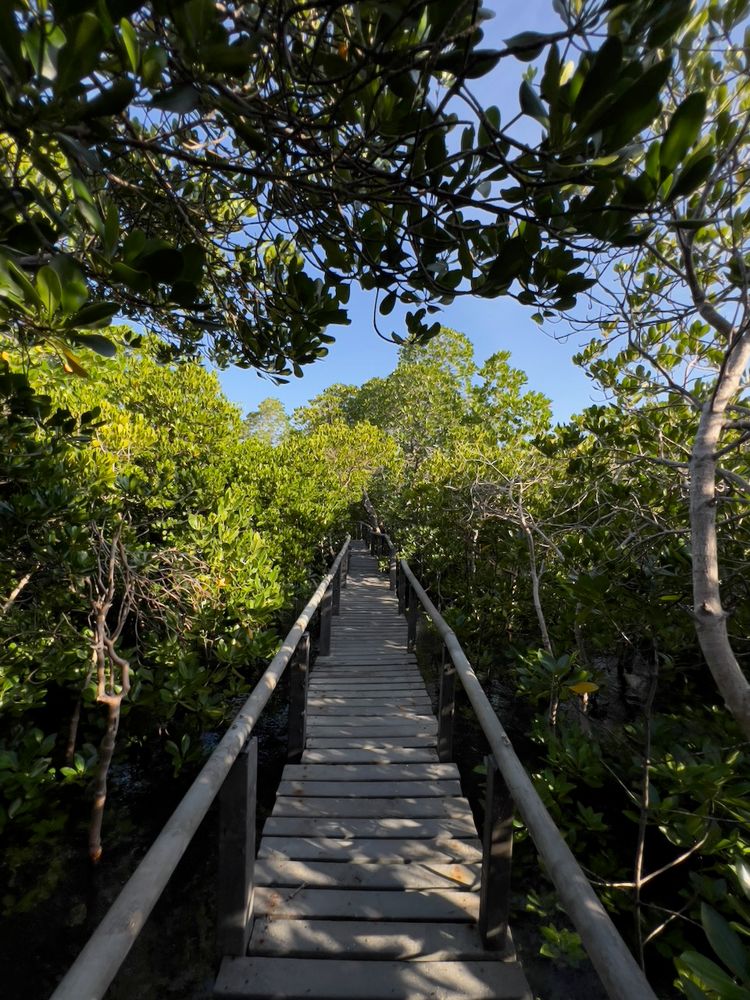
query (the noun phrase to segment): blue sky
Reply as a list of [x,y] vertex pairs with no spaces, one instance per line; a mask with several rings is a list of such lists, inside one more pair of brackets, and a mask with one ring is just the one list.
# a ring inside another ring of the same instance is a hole
[[[511,364],[527,372],[529,388],[545,393],[552,401],[555,420],[563,420],[600,398],[593,384],[570,360],[580,346],[580,338],[559,322],[552,331],[544,332],[531,320],[532,309],[507,298],[488,300],[465,296],[433,318],[467,335],[474,344],[478,362],[499,350],[511,351]],[[303,379],[292,378],[287,385],[277,386],[249,371],[230,369],[219,374],[225,394],[245,412],[253,409],[268,395],[280,399],[289,413],[333,383],[360,384],[370,378],[388,374],[397,362],[397,347],[378,338],[372,323],[372,295],[353,289],[348,308],[351,326],[330,328],[328,332],[336,338],[328,357],[306,368]],[[503,40],[523,30],[556,31],[562,26],[549,0],[531,0],[519,7],[500,0],[488,0],[486,6],[495,12],[495,18],[486,23],[483,47],[500,48]],[[518,110],[518,88],[526,65],[513,59],[504,59],[490,76],[474,88],[484,103],[498,105],[504,122],[516,115]],[[385,331],[394,329],[395,310]]]

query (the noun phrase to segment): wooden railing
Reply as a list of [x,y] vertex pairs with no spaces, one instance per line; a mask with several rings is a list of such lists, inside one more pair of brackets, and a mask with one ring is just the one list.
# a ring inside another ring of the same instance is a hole
[[322,580],[237,716],[139,865],[52,996],[52,1000],[99,1000],[114,978],[217,794],[221,792],[218,911],[218,954],[236,956],[246,954],[253,894],[257,741],[251,738],[253,729],[286,668],[291,662],[288,759],[299,761],[305,741],[305,711],[310,652],[309,625],[320,612],[319,653],[327,653],[330,648],[331,615],[338,613],[339,588],[346,585],[350,540],[348,536],[326,576]]
[[389,559],[389,577],[398,594],[399,611],[407,616],[407,647],[414,649],[420,605],[443,639],[443,650],[438,713],[438,750],[441,761],[448,761],[452,754],[456,674],[460,680],[493,754],[488,758],[480,912],[480,929],[487,945],[502,948],[507,937],[514,805],[526,826],[567,913],[573,923],[609,997],[613,1000],[656,1000],[656,996],[542,802],[472,668],[455,635],[386,533],[360,522],[372,554]]

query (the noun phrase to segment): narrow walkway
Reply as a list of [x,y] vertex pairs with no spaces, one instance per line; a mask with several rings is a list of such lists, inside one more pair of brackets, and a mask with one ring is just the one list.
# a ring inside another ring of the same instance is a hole
[[439,763],[436,747],[437,724],[414,656],[406,653],[406,623],[397,616],[397,601],[362,543],[353,543],[348,586],[341,594],[341,617],[334,619],[330,656],[317,660],[309,687],[306,749],[300,764],[285,767],[273,812],[265,826],[257,860],[252,932],[248,958],[224,959],[215,989],[218,996],[326,1000],[527,1000],[531,995],[520,965],[484,950],[477,928],[482,851],[468,803],[462,795],[456,765]]

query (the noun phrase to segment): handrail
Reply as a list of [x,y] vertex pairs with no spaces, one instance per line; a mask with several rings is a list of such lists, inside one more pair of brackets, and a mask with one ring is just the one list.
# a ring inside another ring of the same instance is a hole
[[350,539],[348,535],[334,562],[291,629],[276,654],[205,765],[53,994],[50,1000],[100,1000],[111,983],[240,753],[296,649],[299,642],[339,569],[349,547]]
[[[438,611],[404,559],[400,559],[401,569],[425,611],[440,633],[494,756],[496,763],[564,905],[611,1000],[658,1000],[641,969],[618,932],[535,789],[454,633]],[[390,538],[381,532],[388,544],[392,546]]]

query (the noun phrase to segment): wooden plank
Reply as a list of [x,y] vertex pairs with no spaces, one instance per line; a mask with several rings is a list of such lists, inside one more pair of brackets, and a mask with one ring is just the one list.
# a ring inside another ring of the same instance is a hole
[[385,921],[392,920],[434,922],[440,921],[474,923],[478,916],[479,902],[475,893],[461,889],[443,888],[399,892],[359,889],[302,888],[304,889],[256,887],[254,906],[254,913],[259,916],[265,915],[280,919],[307,918]]
[[[373,787],[373,783],[365,781],[316,781],[312,780],[296,781],[281,780],[277,795],[300,797],[304,796],[341,798],[348,797],[375,797],[378,789]],[[461,790],[459,780],[415,780],[398,782],[397,793],[391,796],[382,795],[383,798],[396,797],[414,797],[461,796]]]
[[358,749],[344,748],[321,750],[306,750],[302,758],[303,763],[319,764],[326,763],[423,763],[438,762],[437,752],[429,748],[406,748],[398,747],[389,749],[381,748]]
[[277,1000],[284,997],[304,997],[308,1000],[447,1000],[531,1000],[532,996],[519,964],[488,961],[426,962],[335,960],[254,957],[226,959],[222,962],[214,994],[224,997],[252,997],[256,1000]]
[[362,862],[385,862],[402,861],[437,862],[456,861],[473,863],[481,859],[481,850],[478,841],[445,838],[440,840],[415,841],[410,839],[370,839],[294,837],[263,837],[258,857],[268,858],[278,853],[285,857],[303,860],[318,860]]
[[[372,763],[353,764],[302,763],[285,765],[281,780],[303,781],[307,780],[326,781],[366,781],[393,784],[393,791],[397,797],[400,783],[407,780],[437,780],[450,779],[459,780],[459,773],[456,764],[444,763],[385,764]],[[370,790],[375,795],[379,794],[377,790]]]
[[477,863],[452,863],[438,862],[405,864],[401,863],[347,863],[324,861],[289,859],[279,855],[257,860],[255,872],[256,886],[271,886],[375,889],[390,890],[434,888],[460,888],[475,891],[479,888],[481,866]]
[[279,796],[276,800],[272,815],[278,816],[359,817],[408,817],[473,816],[466,798],[461,797],[433,797],[415,798],[409,797],[387,798],[337,798],[295,797]]
[[[359,724],[359,720],[363,718],[372,721],[380,719],[385,720],[418,720],[430,721],[435,718],[430,712],[417,706],[396,705],[387,709],[380,705],[370,705],[333,706],[329,707],[316,705],[309,711],[308,720],[315,720],[320,723],[333,724]],[[351,723],[347,723],[347,719],[356,720]]]
[[356,707],[367,708],[374,708],[381,707],[385,709],[399,708],[403,707],[408,708],[422,707],[431,708],[431,703],[427,696],[408,696],[401,699],[392,698],[386,695],[367,697],[353,696],[349,699],[336,696],[322,696],[318,695],[308,700],[308,707],[319,709]]
[[395,839],[403,838],[426,839],[437,838],[444,835],[459,838],[476,838],[477,833],[472,817],[455,818],[443,817],[419,819],[399,817],[382,817],[354,818],[350,817],[326,818],[315,816],[293,817],[273,815],[264,822],[263,836],[309,836],[317,838],[372,838]]
[[249,950],[255,955],[332,958],[340,956],[350,959],[380,959],[387,958],[414,961],[458,960],[474,958],[494,959],[498,954],[484,952],[474,928],[464,923],[423,923],[415,933],[414,923],[399,921],[376,924],[370,921],[303,919],[288,920],[275,918],[259,917],[254,922]]
[[307,728],[311,737],[330,737],[363,739],[371,737],[386,736],[390,737],[423,736],[429,735],[436,742],[436,723],[423,723],[418,721],[392,722],[362,719],[354,723],[346,725],[335,725],[332,719],[330,725],[319,723],[312,724]]
[[390,714],[374,715],[370,713],[342,715],[332,715],[322,714],[310,715],[307,720],[307,731],[312,735],[335,735],[335,732],[361,727],[369,732],[411,733],[416,732],[437,732],[437,722],[433,716],[394,712]]
[[436,735],[425,734],[417,736],[400,736],[397,741],[384,737],[368,737],[354,736],[322,737],[308,736],[307,743],[307,749],[349,748],[354,749],[367,749],[375,747],[386,749],[396,746],[405,748],[426,747],[436,747]]

